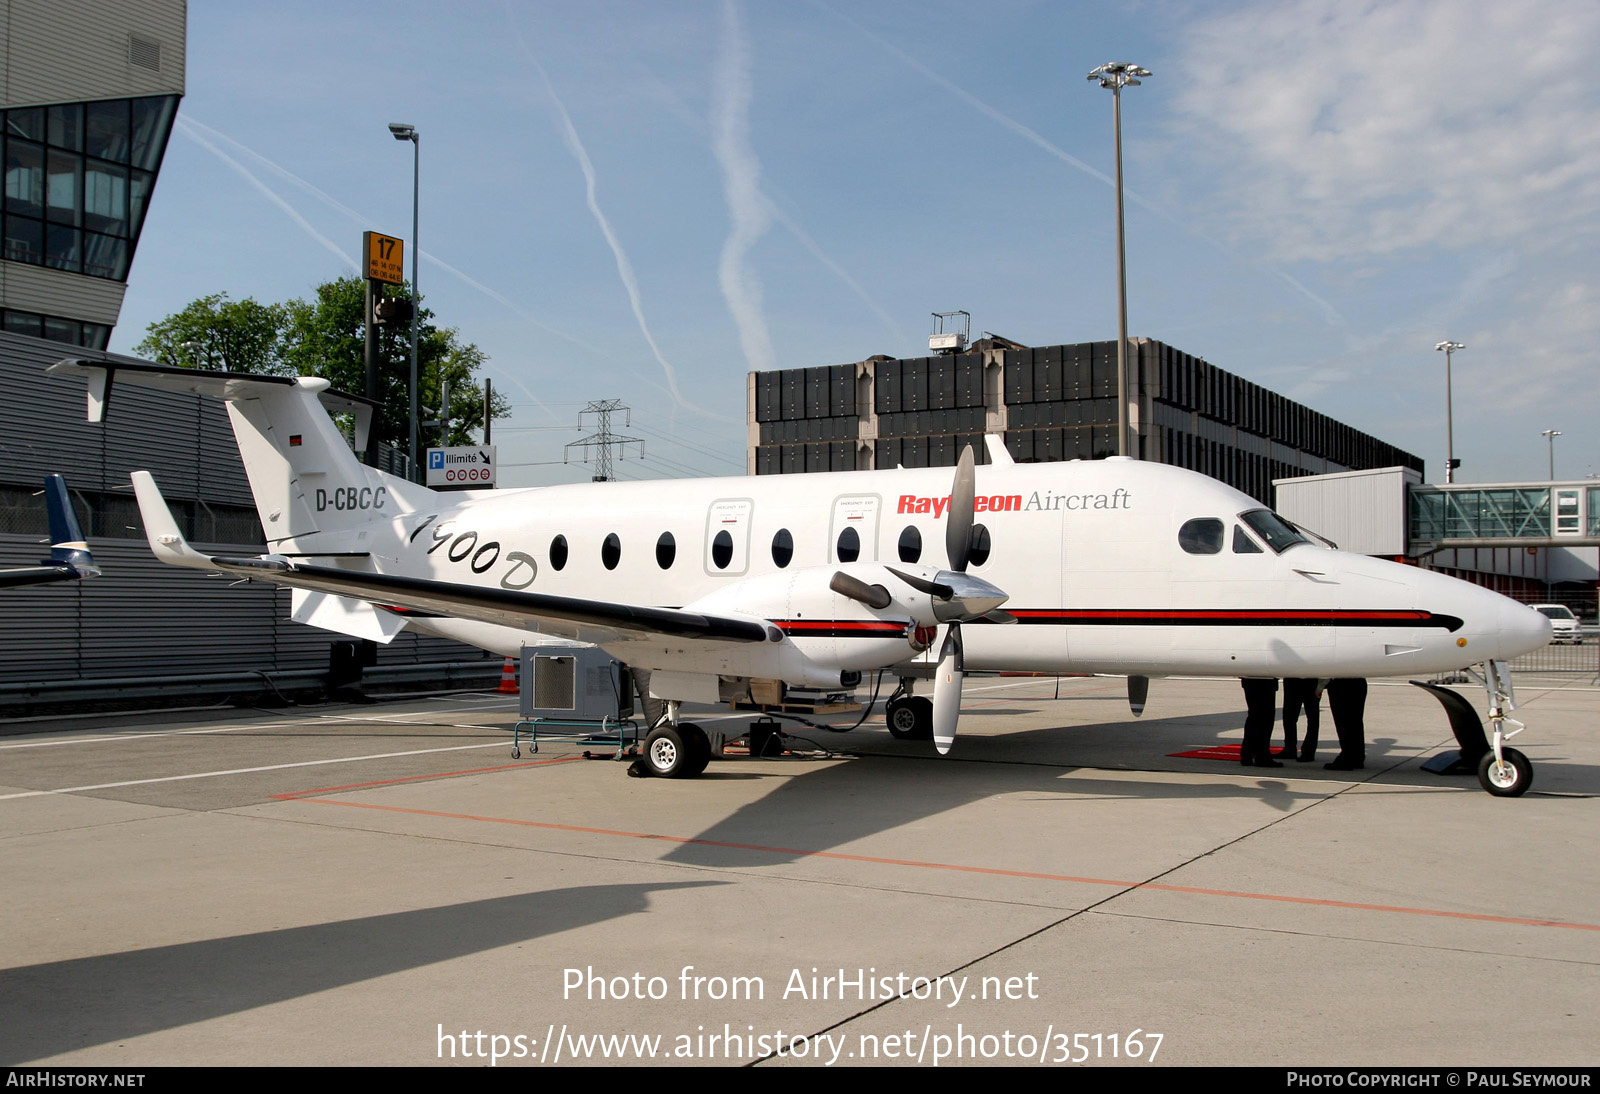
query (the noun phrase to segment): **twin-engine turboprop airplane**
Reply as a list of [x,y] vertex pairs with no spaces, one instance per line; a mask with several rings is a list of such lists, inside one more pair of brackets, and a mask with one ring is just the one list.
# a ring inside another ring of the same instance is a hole
[[0,588],[13,587],[84,579],[98,576],[101,571],[92,556],[74,513],[64,478],[58,474],[48,474],[44,479],[46,503],[51,545],[50,557],[34,566],[0,569]]
[[[162,367],[63,360],[50,371],[88,378],[90,420],[100,419],[114,380],[225,399],[270,549],[254,558],[206,557],[186,543],[149,473],[132,475],[151,548],[165,562],[291,586],[295,620],[384,643],[405,627],[464,641],[510,657],[545,634],[597,644],[640,674],[644,692],[666,704],[644,747],[656,775],[698,775],[712,754],[707,734],[678,716],[682,701],[715,702],[792,685],[853,688],[866,672],[889,671],[902,681],[886,712],[896,735],[930,737],[946,753],[956,736],[963,672],[1010,670],[1126,674],[1137,698],[1149,676],[1360,677],[1439,673],[1485,662],[1491,695],[1493,793],[1522,793],[1532,775],[1524,756],[1503,746],[1503,708],[1514,703],[1499,662],[1546,644],[1548,619],[1498,594],[1443,575],[1318,546],[1248,496],[1187,469],[1123,459],[1016,466],[996,437],[988,440],[991,465],[976,469],[970,448],[955,471],[926,469],[577,485],[453,494],[432,491],[360,464],[326,407],[355,415],[355,449],[364,449],[368,406],[330,392],[326,379],[261,377]],[[914,693],[931,674],[931,697]]]

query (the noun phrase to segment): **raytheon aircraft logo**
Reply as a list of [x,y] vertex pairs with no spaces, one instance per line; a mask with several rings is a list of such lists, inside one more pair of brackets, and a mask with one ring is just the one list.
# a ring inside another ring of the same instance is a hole
[[[986,512],[1127,509],[1131,507],[1131,496],[1126,489],[1118,488],[1109,493],[1091,494],[1058,494],[1036,491],[1028,495],[977,495],[974,500],[974,512]],[[949,508],[950,496],[932,497],[912,495],[900,495],[896,512],[900,514],[932,514],[936,519],[944,517]]]

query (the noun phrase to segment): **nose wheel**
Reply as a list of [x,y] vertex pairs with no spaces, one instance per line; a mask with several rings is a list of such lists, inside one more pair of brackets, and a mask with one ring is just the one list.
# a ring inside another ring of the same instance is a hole
[[1493,796],[1514,797],[1526,793],[1532,783],[1533,771],[1531,763],[1523,753],[1514,748],[1502,747],[1501,758],[1498,762],[1493,751],[1485,753],[1478,764],[1478,778],[1482,787]]

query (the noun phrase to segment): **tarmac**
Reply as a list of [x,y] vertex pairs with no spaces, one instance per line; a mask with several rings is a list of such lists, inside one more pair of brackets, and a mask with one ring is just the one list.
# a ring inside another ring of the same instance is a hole
[[[1419,766],[1454,743],[1438,702],[1402,681],[1374,681],[1367,706],[1368,767],[1348,774],[1301,762],[1270,770],[1173,754],[1239,743],[1245,702],[1238,680],[1153,680],[1145,715],[1132,717],[1121,678],[970,678],[954,751],[890,737],[879,712],[848,734],[796,726],[787,757],[718,759],[699,780],[629,779],[625,763],[582,759],[583,743],[550,739],[512,759],[515,696],[466,694],[311,707],[188,710],[9,723],[0,729],[0,1063],[130,1068],[164,1065],[923,1065],[1593,1066],[1600,1061],[1600,888],[1594,842],[1600,829],[1600,692],[1587,681],[1519,680],[1520,747],[1535,764],[1532,791],[1510,800]],[[743,716],[707,710],[695,719],[735,735]],[[1334,755],[1332,723],[1324,707],[1320,762]]]

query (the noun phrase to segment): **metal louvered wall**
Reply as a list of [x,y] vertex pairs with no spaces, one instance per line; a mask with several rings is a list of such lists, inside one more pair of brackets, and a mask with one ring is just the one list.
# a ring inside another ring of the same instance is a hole
[[[86,424],[83,381],[48,376],[44,368],[63,357],[134,360],[22,336],[0,334],[0,489],[21,502],[7,513],[14,527],[0,534],[0,567],[35,564],[47,553],[43,499],[33,497],[48,472],[65,474],[103,576],[90,581],[0,591],[0,685],[210,673],[315,670],[328,666],[330,644],[343,637],[289,621],[289,592],[266,584],[234,585],[224,578],[159,564],[149,552],[128,485],[131,470],[150,470],[178,513],[188,512],[195,527],[253,528],[254,536],[199,545],[216,553],[255,554],[262,550],[259,526],[241,518],[253,513],[253,503],[225,411],[218,400],[115,385],[105,424]],[[380,666],[487,659],[483,651],[450,641],[405,633],[378,649]]]

